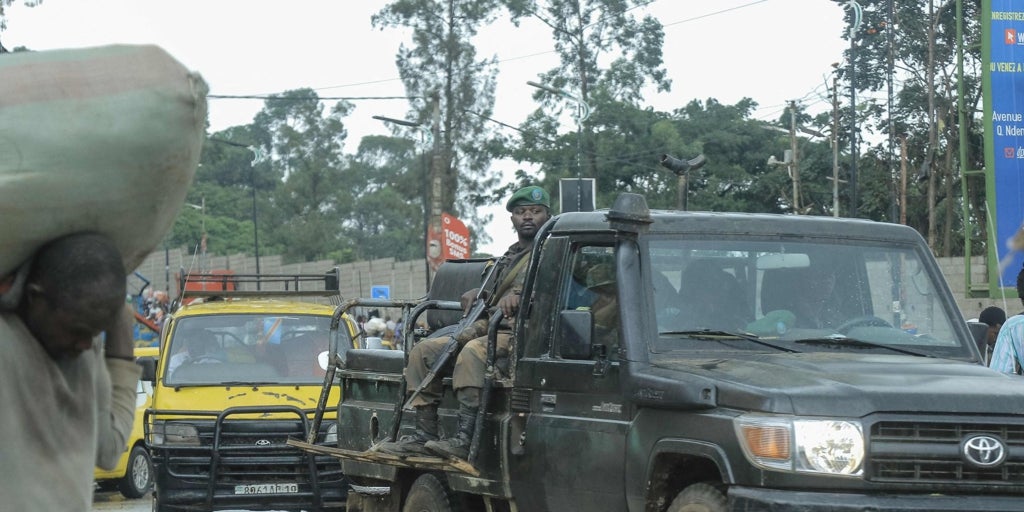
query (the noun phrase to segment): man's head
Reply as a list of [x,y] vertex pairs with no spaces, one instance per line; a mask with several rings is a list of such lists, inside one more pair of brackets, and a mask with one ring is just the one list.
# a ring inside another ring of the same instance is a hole
[[31,333],[54,359],[73,358],[92,347],[93,338],[111,327],[120,310],[124,307],[126,294],[125,270],[120,252],[109,237],[93,233],[72,234],[52,241],[40,248],[34,255],[19,313]]
[[529,186],[517,190],[510,198],[506,204],[506,208],[511,214],[512,223],[520,242],[531,242],[539,229],[550,217],[550,197],[544,189],[536,186]]
[[996,306],[990,306],[981,311],[978,317],[979,321],[988,325],[987,340],[988,344],[994,344],[1003,323],[1005,323],[1006,317],[1004,310]]

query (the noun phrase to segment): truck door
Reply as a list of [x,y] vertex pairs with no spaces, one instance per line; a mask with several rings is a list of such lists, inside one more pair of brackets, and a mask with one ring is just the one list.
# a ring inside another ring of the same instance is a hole
[[621,397],[617,357],[618,339],[618,315],[612,246],[577,244],[549,239],[545,244],[535,280],[536,287],[525,331],[523,353],[516,366],[516,390],[522,414],[514,415],[511,440],[510,469],[513,491],[521,510],[557,510],[620,511],[626,508],[623,473],[626,435],[632,412]]

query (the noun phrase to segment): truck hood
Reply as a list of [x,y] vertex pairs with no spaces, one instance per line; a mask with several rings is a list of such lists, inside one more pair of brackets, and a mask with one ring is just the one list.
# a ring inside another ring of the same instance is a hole
[[[977,364],[947,360],[898,355],[865,354],[805,353],[801,354],[761,354],[747,358],[660,361],[635,373],[636,382],[631,391],[640,398],[657,396],[660,406],[671,406],[672,397],[706,396],[705,405],[784,414],[836,415],[858,417],[877,412],[903,413],[1018,414],[1024,411],[1024,378],[999,373]],[[675,390],[662,389],[674,381],[680,388]],[[693,385],[707,390],[695,393]],[[699,406],[691,400],[690,407]]]

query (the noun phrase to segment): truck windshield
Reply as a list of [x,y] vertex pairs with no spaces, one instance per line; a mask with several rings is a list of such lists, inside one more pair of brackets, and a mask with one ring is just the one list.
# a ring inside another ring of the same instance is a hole
[[328,316],[295,315],[219,314],[181,318],[176,321],[166,351],[170,354],[163,377],[164,385],[179,386],[231,383],[272,384],[321,384],[325,372],[319,362],[321,353],[327,352],[330,321]]
[[[963,321],[952,303],[941,293],[934,274],[929,271],[912,245],[826,241],[821,242],[764,240],[653,239],[648,244],[650,279],[658,334],[650,348],[655,354],[684,350],[712,351],[719,350],[766,350],[765,346],[735,338],[713,343],[686,334],[703,330],[750,335],[798,351],[871,350],[893,354],[883,346],[903,347],[906,353],[967,359],[972,355],[964,340],[959,338],[953,323]],[[827,340],[858,340],[866,343],[829,343]]]

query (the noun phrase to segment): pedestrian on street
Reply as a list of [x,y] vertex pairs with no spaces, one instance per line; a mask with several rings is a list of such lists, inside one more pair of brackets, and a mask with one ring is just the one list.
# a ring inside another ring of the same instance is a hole
[[131,306],[126,301],[126,274],[120,251],[107,236],[89,233],[64,236],[46,244],[13,276],[8,276],[0,302],[10,307],[0,313],[0,402],[6,410],[0,416],[0,493],[3,511],[85,511],[91,508],[93,496],[93,475],[95,466],[112,469],[125,449],[135,416],[136,388],[141,369],[134,361],[131,329],[133,319]]
[[[989,367],[1004,373],[1022,375],[1022,361],[1021,356],[1024,351],[1024,312],[1008,318],[1000,329],[993,349]],[[1024,305],[1024,267],[1018,273],[1016,284],[1017,295]]]

